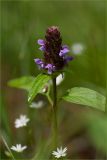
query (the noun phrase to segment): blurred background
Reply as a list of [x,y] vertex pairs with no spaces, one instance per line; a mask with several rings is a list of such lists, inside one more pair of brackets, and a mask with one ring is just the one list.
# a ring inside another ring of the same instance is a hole
[[[70,64],[67,70],[64,81],[58,87],[59,95],[63,94],[67,89],[77,86],[82,86],[90,88],[100,92],[100,93],[105,94],[106,80],[105,73],[106,75],[106,46],[105,38],[106,22],[105,18],[106,14],[106,0],[87,0],[75,1],[71,0],[67,1],[58,0],[54,1],[41,1],[13,0],[1,0],[1,28],[0,32],[1,38],[1,58],[2,56],[1,65],[1,86],[2,94],[0,98],[1,100],[2,112],[1,117],[2,125],[1,127],[2,133],[9,146],[14,145],[17,143],[29,144],[29,149],[20,155],[15,156],[19,158],[30,158],[34,156],[35,152],[40,152],[41,142],[45,143],[42,139],[49,140],[50,124],[49,104],[45,97],[39,95],[35,101],[38,99],[44,101],[44,106],[40,109],[30,109],[27,100],[27,95],[26,91],[21,90],[9,87],[7,83],[9,80],[23,76],[29,76],[27,75],[37,76],[40,72],[34,62],[34,58],[38,57],[42,57],[42,52],[38,48],[37,40],[44,38],[45,30],[50,26],[59,26],[62,36],[64,44],[68,44],[71,50],[70,54],[74,56],[75,58]],[[101,147],[102,141],[98,139],[94,142],[90,135],[92,134],[88,130],[83,117],[81,119],[81,113],[85,113],[87,114],[90,109],[79,105],[75,105],[63,101],[59,106],[59,130],[60,140],[59,145],[66,146],[68,147],[68,158],[73,159],[94,159],[96,158],[103,159],[105,154],[105,148]],[[21,114],[27,114],[31,116],[30,125],[32,134],[27,134],[27,129],[16,129],[14,126],[14,121]],[[10,158],[6,154],[6,148],[2,141],[1,142],[2,159],[6,159]],[[95,135],[102,130],[95,130]],[[93,123],[97,123],[97,117]]]

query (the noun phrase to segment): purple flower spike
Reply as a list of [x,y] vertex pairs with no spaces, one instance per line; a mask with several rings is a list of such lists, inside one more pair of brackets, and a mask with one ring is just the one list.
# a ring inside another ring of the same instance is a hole
[[59,56],[63,57],[63,56],[67,55],[65,54],[69,52],[69,51],[68,47],[65,45],[61,47],[63,48],[60,50]]
[[39,38],[38,43],[40,46],[39,50],[43,51],[43,56],[42,60],[38,58],[36,60],[35,58],[35,63],[38,65],[39,69],[43,69],[43,70],[48,72],[48,74],[53,74],[54,72],[61,71],[66,65],[70,61],[74,58],[70,56],[67,56],[67,54],[69,51],[69,49],[67,45],[62,45],[62,40],[60,32],[58,27],[56,26],[52,26],[50,27],[46,30],[46,33],[44,39],[40,39]]
[[40,45],[44,45],[44,40],[40,39],[38,41],[39,46]]
[[48,69],[48,74],[52,74],[53,71],[55,71],[55,66],[51,64],[47,64],[45,68]]

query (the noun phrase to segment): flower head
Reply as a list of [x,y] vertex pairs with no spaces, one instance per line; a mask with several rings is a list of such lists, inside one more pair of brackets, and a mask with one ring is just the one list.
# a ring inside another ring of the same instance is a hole
[[25,126],[26,126],[30,119],[26,117],[28,116],[24,115],[20,115],[20,117],[19,118],[15,120],[15,128],[19,128]]
[[72,57],[68,56],[67,54],[69,51],[69,49],[67,45],[62,45],[62,40],[59,29],[57,28],[59,27],[53,26],[51,27],[49,27],[46,32],[44,40],[40,39],[39,38],[38,43],[41,47],[39,49],[44,52],[43,57],[43,59],[41,60],[37,58],[36,60],[35,58],[35,63],[40,67],[38,68],[43,69],[47,71],[49,73],[47,74],[52,74],[52,73],[63,69],[66,64],[71,60],[72,60]]
[[66,146],[63,150],[62,147],[58,148],[57,147],[57,151],[53,151],[52,153],[55,157],[56,158],[65,157],[66,155],[67,148]]
[[21,152],[27,148],[27,146],[23,146],[22,148],[21,144],[16,144],[16,146],[12,146],[11,149],[17,152]]

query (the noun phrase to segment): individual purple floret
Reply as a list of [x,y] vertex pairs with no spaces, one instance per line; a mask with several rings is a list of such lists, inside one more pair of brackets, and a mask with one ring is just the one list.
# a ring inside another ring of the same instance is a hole
[[68,47],[65,45],[63,45],[61,50],[60,51],[59,55],[62,57],[66,55],[69,51]]
[[51,73],[55,71],[55,66],[51,64],[47,64],[45,67],[47,70],[48,68],[48,74],[53,74]]
[[40,39],[38,41],[39,46],[40,45],[44,45],[44,40]]
[[39,46],[40,45],[42,46],[39,48],[41,51],[45,51],[45,41],[41,39],[39,39],[38,42]]
[[74,59],[72,56],[66,56],[68,57],[64,57],[65,61],[65,65],[66,64],[70,61]]
[[53,74],[51,73],[56,72],[62,70],[66,64],[74,58],[72,57],[67,55],[69,51],[69,49],[67,45],[62,45],[62,39],[60,35],[60,31],[59,31],[58,27],[54,26],[48,28],[45,35],[45,39],[44,40],[40,39],[38,40],[38,44],[42,47],[38,48],[45,53],[43,53],[43,58],[42,60],[38,58],[34,60],[36,61],[35,62],[39,67],[40,68],[45,70],[49,73],[47,74]]
[[44,68],[44,63],[41,59],[37,58],[38,59],[34,59],[35,63],[40,67],[38,68]]

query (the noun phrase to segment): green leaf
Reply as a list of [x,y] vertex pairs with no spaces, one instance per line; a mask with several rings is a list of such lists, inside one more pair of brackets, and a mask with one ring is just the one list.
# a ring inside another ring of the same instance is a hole
[[25,90],[29,91],[34,81],[34,77],[30,76],[26,76],[28,77],[22,77],[15,79],[9,81],[8,84],[9,86],[21,89],[25,89]]
[[75,87],[73,88],[69,90],[68,89],[68,94],[67,94],[64,96],[62,98],[67,101],[70,102],[78,104],[83,105],[89,106],[100,110],[105,111],[105,106],[106,100],[105,96],[104,96],[96,91],[86,88],[80,87]]
[[32,102],[32,101],[37,94],[41,92],[41,91],[45,85],[51,78],[50,76],[43,74],[39,74],[41,75],[38,75],[35,79],[31,88],[29,92],[28,98],[28,102]]

